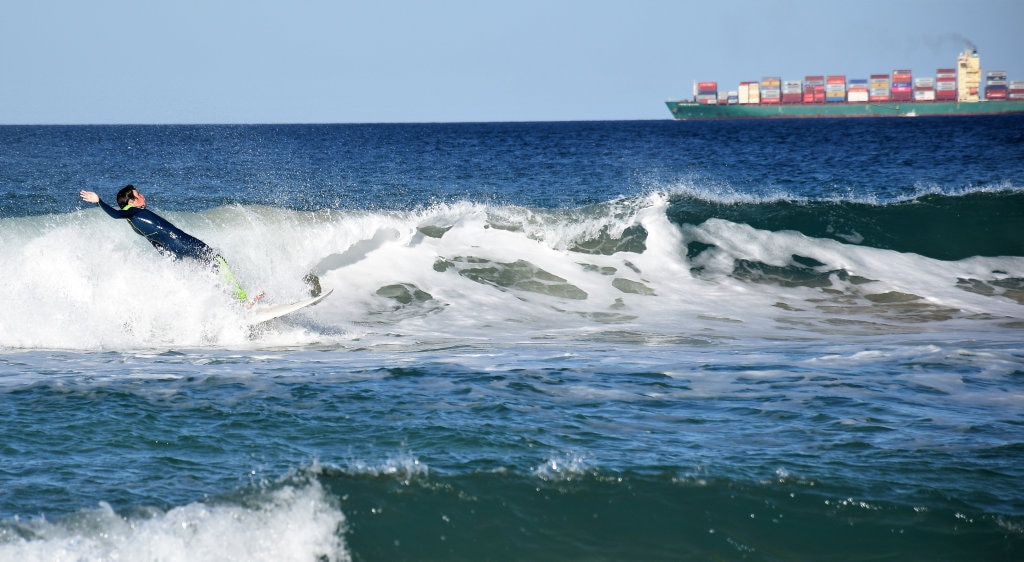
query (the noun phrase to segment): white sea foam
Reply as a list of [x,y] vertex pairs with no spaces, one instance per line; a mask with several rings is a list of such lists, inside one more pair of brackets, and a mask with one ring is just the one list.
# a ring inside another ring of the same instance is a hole
[[126,517],[118,514],[107,504],[55,521],[40,519],[0,522],[0,559],[23,562],[42,562],[120,560],[173,562],[232,561],[272,561],[276,562],[322,560],[337,562],[350,560],[351,556],[343,541],[345,518],[317,482],[313,481],[300,487],[284,486],[247,505],[194,503],[148,516]]
[[[777,337],[780,327],[820,335],[854,323],[877,330],[916,329],[924,323],[971,317],[1020,319],[1024,314],[1021,304],[1000,294],[964,290],[963,281],[1024,277],[1024,258],[971,258],[954,262],[810,237],[791,231],[771,232],[719,219],[681,227],[667,220],[667,196],[653,194],[567,211],[459,203],[403,212],[345,211],[301,212],[265,207],[224,206],[201,214],[167,214],[176,224],[220,250],[250,292],[266,291],[269,303],[301,299],[308,291],[301,278],[309,271],[318,271],[322,285],[336,292],[322,304],[251,334],[243,307],[232,301],[207,266],[166,260],[122,223],[93,212],[0,221],[0,259],[6,287],[0,294],[0,349],[121,349],[212,346],[233,348],[306,346],[425,345],[438,339],[523,341],[544,337],[587,337],[596,329],[638,333],[650,338],[685,336]],[[822,275],[828,286],[744,279],[733,271],[740,261]],[[620,237],[631,228],[645,231],[644,250],[575,251],[576,246]],[[712,247],[687,258],[688,244],[698,242]],[[817,267],[794,264],[794,255],[821,262]]]

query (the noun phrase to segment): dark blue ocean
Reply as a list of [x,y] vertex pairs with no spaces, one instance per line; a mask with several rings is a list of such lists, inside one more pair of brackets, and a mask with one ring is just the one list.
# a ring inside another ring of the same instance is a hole
[[[1024,560],[1024,116],[861,120],[180,126],[1,126],[0,140],[0,561],[475,560]],[[128,182],[144,193],[150,208],[220,251],[250,294],[265,292],[264,303],[285,303],[309,296],[308,272],[334,293],[319,305],[259,326],[206,264],[166,259],[128,226],[78,198],[79,189],[95,191],[108,202]]]

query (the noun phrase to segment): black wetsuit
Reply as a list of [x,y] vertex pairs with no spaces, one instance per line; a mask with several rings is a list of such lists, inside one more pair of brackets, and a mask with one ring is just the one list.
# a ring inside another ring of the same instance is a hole
[[144,208],[128,207],[122,210],[118,210],[99,199],[99,206],[112,218],[127,220],[135,232],[144,237],[163,254],[179,259],[189,258],[213,264],[220,273],[236,298],[243,301],[248,298],[246,293],[232,273],[226,261],[204,242],[186,233],[155,213]]
[[162,253],[178,258],[191,258],[203,261],[212,261],[216,259],[217,255],[213,249],[205,243],[181,230],[155,213],[145,208],[129,207],[123,210],[118,210],[100,200],[100,207],[112,218],[127,220],[136,233],[144,237]]

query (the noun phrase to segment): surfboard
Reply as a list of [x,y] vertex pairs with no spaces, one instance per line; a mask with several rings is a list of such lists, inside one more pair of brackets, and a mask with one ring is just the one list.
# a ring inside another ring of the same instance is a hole
[[274,305],[256,306],[250,311],[252,323],[255,324],[263,323],[286,315],[297,311],[306,307],[316,305],[334,292],[332,289],[315,297],[291,303]]

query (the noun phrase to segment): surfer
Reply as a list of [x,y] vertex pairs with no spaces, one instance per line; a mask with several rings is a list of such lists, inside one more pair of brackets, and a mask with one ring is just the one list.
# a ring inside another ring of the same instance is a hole
[[[147,209],[145,197],[132,185],[128,185],[117,192],[116,199],[119,209],[115,209],[100,199],[95,192],[82,190],[79,195],[84,202],[97,203],[111,217],[117,219],[126,219],[136,233],[144,237],[161,253],[176,259],[190,258],[203,262],[211,263],[219,272],[235,298],[243,302],[248,300],[248,295],[237,280],[225,260],[204,242],[186,233],[152,211]],[[255,297],[249,306],[262,299],[263,293]]]

